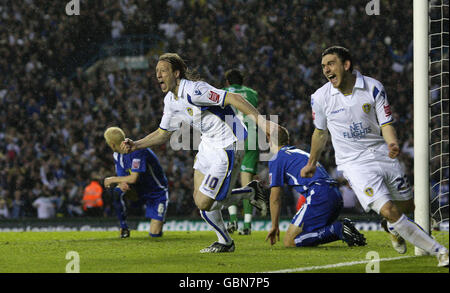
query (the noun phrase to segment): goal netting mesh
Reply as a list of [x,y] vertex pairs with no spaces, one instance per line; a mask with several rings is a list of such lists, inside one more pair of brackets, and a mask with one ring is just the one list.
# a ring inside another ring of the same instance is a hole
[[429,3],[429,88],[430,92],[429,99],[429,122],[430,130],[429,134],[430,150],[430,210],[431,222],[433,233],[440,243],[448,247],[449,239],[448,229],[449,221],[449,114],[449,0],[431,0]]

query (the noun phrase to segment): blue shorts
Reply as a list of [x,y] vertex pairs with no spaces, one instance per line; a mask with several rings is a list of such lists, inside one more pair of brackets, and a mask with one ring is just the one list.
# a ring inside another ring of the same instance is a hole
[[343,206],[343,201],[342,196],[337,186],[333,186],[328,184],[313,184],[308,190],[309,194],[306,198],[306,202],[302,206],[292,220],[291,223],[296,226],[302,228],[302,232],[296,237],[296,239],[305,234],[310,233],[329,225],[336,221]]
[[155,197],[155,194],[141,196],[141,200],[145,203],[146,209],[145,218],[156,219],[154,220],[164,221],[167,210],[168,204],[168,192],[166,191],[162,191],[158,194],[161,196]]

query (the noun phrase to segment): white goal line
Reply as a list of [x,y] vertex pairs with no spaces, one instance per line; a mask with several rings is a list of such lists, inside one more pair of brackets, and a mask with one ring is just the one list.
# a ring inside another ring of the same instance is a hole
[[[273,271],[261,272],[262,273],[289,273],[300,272],[324,269],[343,267],[369,263],[370,262],[374,262],[374,260],[360,260],[362,261],[345,262],[341,263],[331,264],[319,266],[301,267],[297,268],[287,269]],[[403,259],[416,257],[418,256],[412,255],[410,256],[403,256],[388,258],[382,258],[377,261],[381,262],[392,261]]]

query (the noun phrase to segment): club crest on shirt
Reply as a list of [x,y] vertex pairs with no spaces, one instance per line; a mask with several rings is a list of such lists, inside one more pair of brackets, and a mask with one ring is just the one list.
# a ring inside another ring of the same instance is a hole
[[193,116],[193,111],[191,107],[189,107],[185,109],[187,110],[187,111],[190,116]]
[[220,95],[219,94],[214,92],[215,91],[210,91],[208,95],[208,99],[212,101],[217,103],[219,101],[220,97]]
[[140,166],[140,159],[133,159],[132,164],[132,169],[138,169]]
[[368,103],[366,103],[362,105],[362,107],[363,111],[367,114],[369,113],[371,109],[371,105]]
[[364,192],[367,196],[372,197],[374,193],[372,188],[371,187],[367,187],[364,191]]

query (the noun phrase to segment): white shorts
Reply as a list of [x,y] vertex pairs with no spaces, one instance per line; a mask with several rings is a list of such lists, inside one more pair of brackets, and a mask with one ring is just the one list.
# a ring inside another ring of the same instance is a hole
[[[377,200],[384,201],[390,200],[397,201],[406,201],[413,197],[409,183],[402,167],[397,159],[392,159],[387,156],[380,157],[371,161],[348,163],[338,166],[338,170],[343,171],[343,175],[347,180],[355,193],[361,205],[366,212],[370,211],[373,202]],[[373,210],[378,213],[381,206],[378,206]]]
[[240,150],[236,150],[236,143],[225,149],[221,148],[216,148],[203,142],[199,143],[199,150],[197,154],[193,168],[201,172],[205,176],[199,188],[202,193],[215,200],[220,201],[226,198],[231,191],[235,187],[236,180],[240,171],[239,167],[242,159],[243,151]]

